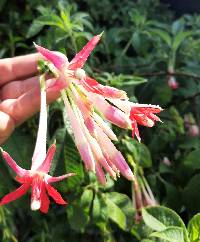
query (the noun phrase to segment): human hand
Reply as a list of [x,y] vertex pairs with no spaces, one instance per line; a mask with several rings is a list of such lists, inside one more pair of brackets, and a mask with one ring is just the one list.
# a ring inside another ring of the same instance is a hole
[[[37,62],[40,57],[40,54],[31,54],[12,58],[1,59],[0,62],[0,144],[6,141],[6,140],[11,134],[15,128],[15,127],[19,125],[39,111],[40,105],[40,91],[39,82],[37,74]],[[55,81],[55,79],[48,79],[47,82],[47,104],[53,101],[59,97],[59,91],[51,87]]]

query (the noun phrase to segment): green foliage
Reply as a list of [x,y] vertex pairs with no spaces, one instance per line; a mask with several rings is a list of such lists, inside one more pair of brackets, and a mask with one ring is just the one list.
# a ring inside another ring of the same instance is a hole
[[149,238],[154,237],[156,237],[160,239],[162,239],[158,241],[163,241],[190,242],[195,242],[199,241],[200,221],[200,215],[198,214],[197,214],[189,221],[187,229],[186,228],[183,222],[179,216],[173,211],[169,209],[162,207],[155,207],[153,208],[143,209],[142,213],[145,224],[149,227],[155,232],[149,234]]
[[[86,173],[71,134],[71,131],[62,102],[58,99],[49,109],[48,139],[50,145],[56,138],[57,144],[57,152],[50,173],[60,175],[65,172],[75,172],[77,175],[57,185],[69,203],[64,209],[51,204],[49,213],[45,216],[29,211],[27,197],[0,209],[0,241],[64,241],[77,242],[94,241],[112,242],[116,241],[123,242],[129,241],[138,242],[191,241],[196,242],[200,240],[200,229],[199,214],[194,215],[200,211],[200,196],[198,191],[200,185],[199,162],[200,144],[199,136],[193,138],[189,131],[189,124],[185,120],[184,116],[190,112],[193,117],[192,124],[200,125],[200,43],[199,39],[200,15],[184,15],[178,19],[174,17],[174,13],[157,0],[142,0],[134,1],[126,0],[116,1],[78,0],[74,1],[40,0],[11,1],[1,0],[0,5],[0,58],[9,57],[34,52],[33,41],[51,49],[58,50],[66,54],[70,60],[94,34],[104,31],[101,41],[87,62],[86,71],[104,85],[109,85],[117,87],[126,91],[133,102],[158,104],[165,109],[160,116],[163,122],[150,129],[139,127],[142,139],[142,144],[132,139],[129,131],[122,131],[112,126],[119,139],[116,145],[124,155],[134,171],[147,179],[159,203],[167,207],[159,206],[142,210],[143,219],[138,225],[135,221],[136,214],[131,195],[131,183],[126,181],[122,178],[115,182],[107,175],[108,184],[104,187],[100,186],[93,174]],[[22,167],[29,169],[35,141],[38,121],[37,117],[30,120],[18,128],[3,146]],[[10,171],[1,158],[0,169],[0,192],[2,196],[17,187],[17,183],[11,177]],[[170,89],[167,83],[170,75],[174,75],[180,87],[176,90]],[[164,156],[169,158],[170,164],[163,163]],[[40,63],[41,69],[46,71],[45,63]],[[184,224],[188,224],[187,231]]]
[[188,238],[188,234],[184,224],[180,217],[174,212],[172,210],[162,207],[153,207],[155,208],[150,208],[146,210],[144,208],[143,211],[143,217],[145,224],[151,228],[154,232],[149,235],[151,237],[157,237],[161,239],[163,239],[167,241],[176,241],[185,242],[189,241]]
[[197,214],[190,220],[188,224],[188,228],[189,238],[191,242],[195,242],[195,241],[197,242],[199,240],[200,236],[200,215],[199,213]]

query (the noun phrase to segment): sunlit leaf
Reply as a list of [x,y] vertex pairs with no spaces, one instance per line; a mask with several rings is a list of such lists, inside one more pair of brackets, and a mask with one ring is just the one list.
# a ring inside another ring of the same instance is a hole
[[188,230],[189,236],[191,242],[198,242],[198,241],[200,238],[200,215],[199,213],[197,214],[193,217],[192,218],[189,222],[188,226]]
[[169,227],[164,230],[157,232],[152,233],[150,236],[152,237],[156,237],[162,239],[166,241],[173,242],[171,241],[176,242],[185,242],[184,237],[183,229],[178,227],[172,226]]

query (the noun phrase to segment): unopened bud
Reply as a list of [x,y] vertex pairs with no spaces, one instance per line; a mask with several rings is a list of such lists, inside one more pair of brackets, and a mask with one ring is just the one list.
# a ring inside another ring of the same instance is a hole
[[179,84],[176,80],[174,76],[170,76],[168,80],[168,85],[170,88],[174,90],[178,88],[179,86]]
[[163,163],[167,166],[171,166],[171,162],[168,157],[164,157],[163,159]]

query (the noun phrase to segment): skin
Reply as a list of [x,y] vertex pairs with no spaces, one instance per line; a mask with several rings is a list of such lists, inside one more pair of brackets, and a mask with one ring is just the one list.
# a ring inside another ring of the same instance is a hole
[[[31,54],[12,58],[1,59],[0,62],[0,144],[3,144],[6,140],[12,133],[16,126],[18,126],[39,111],[40,105],[40,96],[39,81],[37,69],[37,62],[39,58],[41,58],[40,54]],[[59,97],[59,90],[54,90],[56,89],[51,86],[55,83],[55,79],[48,79],[46,84],[47,88],[47,103],[50,103],[55,100]]]

